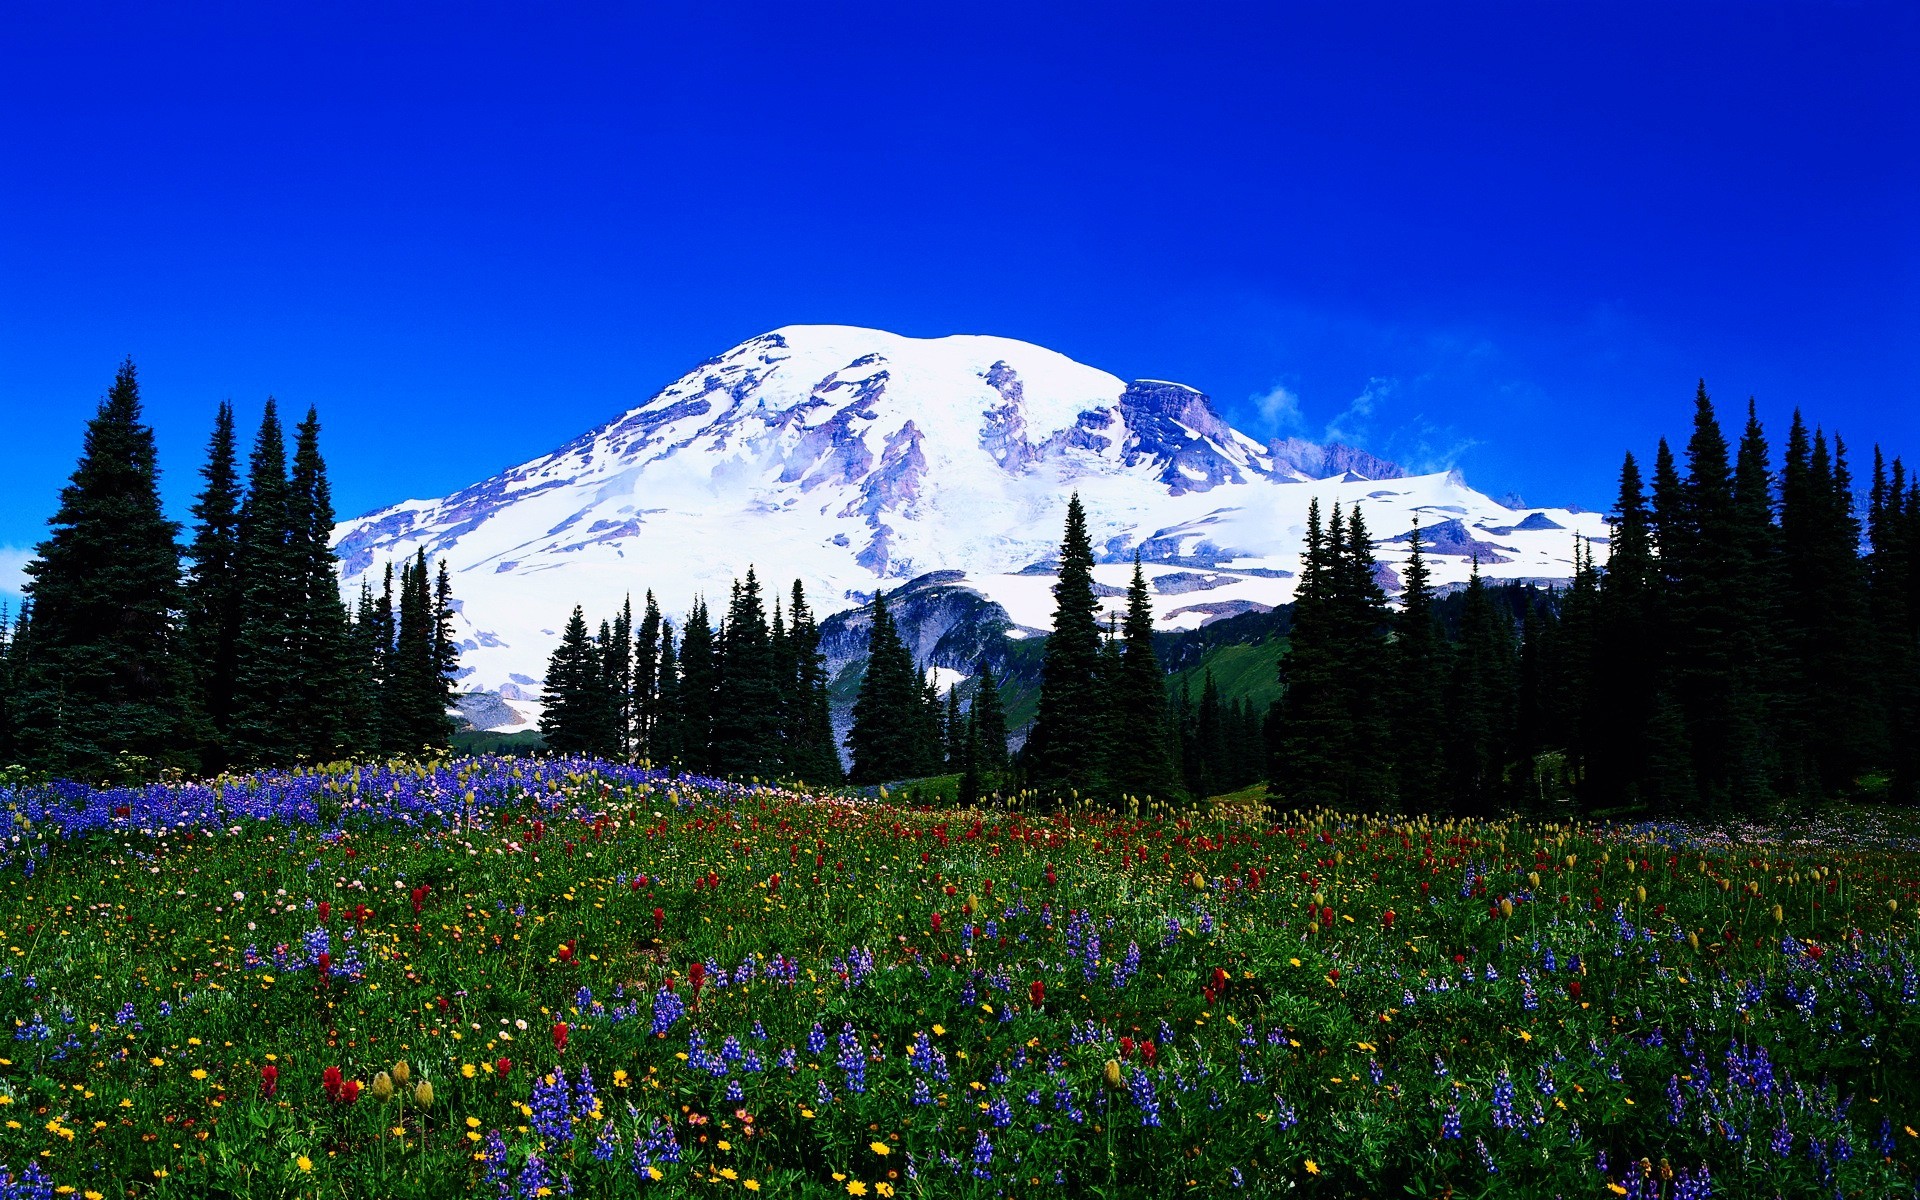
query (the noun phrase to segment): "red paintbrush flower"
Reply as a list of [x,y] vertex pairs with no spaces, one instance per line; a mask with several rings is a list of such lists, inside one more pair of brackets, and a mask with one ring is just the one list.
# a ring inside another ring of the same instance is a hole
[[323,984],[330,980],[331,957],[329,952],[322,952],[318,957],[317,962],[319,975]]
[[510,1073],[512,1063],[510,1059],[505,1057],[500,1057],[495,1064],[495,1069],[498,1075],[504,1078]]
[[329,901],[323,900],[318,903],[317,907],[320,920],[324,924],[330,920],[331,906]]
[[930,922],[933,933],[937,934],[941,932],[943,921],[943,914],[937,911],[931,914]]
[[361,1089],[361,1084],[356,1080],[348,1080],[341,1085],[337,1098],[340,1103],[351,1105],[356,1101]]
[[323,1071],[322,1085],[329,1098],[338,1101],[342,1087],[342,1076],[339,1066],[328,1066]]
[[278,1070],[276,1066],[269,1064],[262,1067],[260,1072],[261,1082],[261,1094],[263,1098],[271,1098],[277,1091]]
[[1146,1040],[1140,1044],[1140,1050],[1144,1061],[1150,1067],[1154,1066],[1157,1059],[1157,1044],[1152,1040]]
[[1037,1008],[1044,1004],[1045,990],[1043,981],[1036,980],[1029,984],[1029,995],[1031,1004]]
[[1136,1045],[1130,1036],[1122,1036],[1119,1040],[1119,1053],[1122,1060],[1130,1059]]
[[657,933],[662,929],[664,918],[664,910],[659,907],[655,907],[652,914]]
[[556,1051],[563,1052],[565,1051],[570,1032],[568,1024],[564,1022],[556,1022],[553,1027],[552,1036]]

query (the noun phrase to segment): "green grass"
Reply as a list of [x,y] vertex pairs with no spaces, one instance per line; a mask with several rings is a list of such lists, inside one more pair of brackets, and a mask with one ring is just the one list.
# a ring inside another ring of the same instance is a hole
[[[6,793],[21,840],[0,856],[0,1012],[16,1035],[0,1061],[0,1162],[103,1197],[491,1197],[490,1146],[517,1180],[537,1156],[553,1188],[564,1171],[578,1195],[1027,1196],[1305,1195],[1610,1196],[1630,1172],[1712,1168],[1716,1196],[1909,1193],[1920,1121],[1920,943],[1912,919],[1920,873],[1911,845],[1665,842],[1671,831],[1295,814],[1269,827],[1230,806],[1141,818],[1090,811],[986,814],[661,777],[579,761],[493,759],[57,798],[31,789]],[[333,831],[245,814],[270,800],[286,815],[319,808]],[[332,958],[325,979],[305,944],[324,931]],[[404,1060],[411,1080],[382,1100],[375,1089]],[[362,1090],[352,1101],[325,1086],[329,1067]],[[1795,1151],[1783,1160],[1767,1148],[1783,1124]]]
[[1278,665],[1287,645],[1286,639],[1276,638],[1259,643],[1229,645],[1209,649],[1197,665],[1172,674],[1170,678],[1170,694],[1178,696],[1182,688],[1189,688],[1196,704],[1202,692],[1206,671],[1211,670],[1223,701],[1248,700],[1258,712],[1264,713],[1280,695]]

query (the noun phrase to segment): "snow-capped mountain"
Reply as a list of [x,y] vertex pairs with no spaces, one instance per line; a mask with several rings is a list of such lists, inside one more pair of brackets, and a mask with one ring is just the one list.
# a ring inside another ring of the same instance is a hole
[[1577,534],[1604,546],[1606,527],[1598,515],[1566,509],[1513,510],[1470,488],[1456,473],[1413,475],[1352,447],[1254,439],[1226,424],[1203,393],[1175,382],[1121,379],[1032,344],[984,335],[920,339],[847,326],[791,326],[754,338],[695,368],[636,408],[560,449],[438,500],[409,500],[340,524],[335,538],[348,590],[419,548],[452,567],[468,687],[534,698],[559,629],[576,602],[597,619],[650,587],[671,615],[701,592],[723,605],[728,583],[751,567],[775,590],[800,577],[820,615],[865,602],[875,590],[939,569],[1003,607],[1018,634],[1050,625],[1052,570],[1069,493],[1082,495],[1101,561],[1098,580],[1118,596],[1136,550],[1147,563],[1162,625],[1181,628],[1290,599],[1309,501],[1362,505],[1392,592],[1411,526],[1420,522],[1439,584],[1465,579],[1475,558],[1490,578],[1568,578]]

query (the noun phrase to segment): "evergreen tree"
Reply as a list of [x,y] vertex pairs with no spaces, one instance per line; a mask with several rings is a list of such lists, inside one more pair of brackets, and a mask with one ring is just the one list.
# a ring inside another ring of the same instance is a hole
[[978,743],[978,768],[989,786],[996,786],[1009,765],[1008,734],[1004,707],[998,683],[989,662],[982,657],[976,671],[976,683],[969,712],[969,725],[975,732]]
[[269,397],[250,457],[247,494],[241,510],[238,549],[238,584],[241,595],[241,622],[237,642],[235,706],[229,734],[233,760],[240,765],[259,766],[293,761],[298,751],[300,736],[298,633],[304,577],[298,549],[292,538],[292,495],[287,474],[284,439],[275,401]]
[[1867,526],[1870,548],[1867,572],[1873,627],[1877,635],[1878,689],[1886,719],[1892,794],[1899,802],[1911,804],[1920,798],[1920,485],[1920,479],[1910,483],[1904,463],[1896,457],[1889,467],[1876,447]]
[[946,703],[941,726],[944,769],[949,773],[965,771],[968,739],[968,723],[963,714],[960,699],[960,688],[956,685],[948,689]]
[[399,752],[409,754],[435,753],[445,751],[450,743],[451,723],[447,715],[450,683],[443,673],[442,626],[423,549],[412,563],[403,564],[395,639],[382,701],[395,707],[395,726],[400,739]]
[[597,654],[589,636],[583,611],[577,604],[548,663],[543,692],[545,707],[538,726],[547,749],[563,754],[584,754],[593,752],[602,733],[604,702]]
[[1283,690],[1276,719],[1277,741],[1272,795],[1299,806],[1330,804],[1352,807],[1376,807],[1387,799],[1391,779],[1385,759],[1386,735],[1383,695],[1387,627],[1384,597],[1375,578],[1370,538],[1358,507],[1345,516],[1337,504],[1323,531],[1317,501],[1310,504],[1301,583],[1297,590],[1290,646],[1280,665]]
[[1116,794],[1178,802],[1185,797],[1175,762],[1176,744],[1170,729],[1164,669],[1153,646],[1153,619],[1148,589],[1139,557],[1136,553],[1124,629],[1124,653],[1113,696],[1115,754],[1109,782]]
[[799,580],[794,581],[790,601],[789,656],[792,662],[792,680],[784,742],[787,748],[786,774],[808,782],[831,785],[841,782],[843,774],[830,711],[829,686],[824,657],[820,648],[820,633]]
[[1201,799],[1229,792],[1232,776],[1229,766],[1229,734],[1227,717],[1211,667],[1204,671],[1202,690],[1196,713],[1196,768],[1194,796]]
[[874,784],[918,775],[922,764],[918,725],[921,694],[913,664],[888,609],[884,592],[878,592],[873,603],[867,665],[853,709],[853,719],[847,742],[853,762],[847,778],[855,784]]
[[203,489],[193,505],[194,537],[187,553],[191,561],[185,596],[184,643],[193,674],[195,707],[205,722],[207,734],[200,751],[201,768],[215,773],[229,763],[226,742],[233,715],[237,646],[241,616],[238,561],[240,511],[243,497],[238,476],[234,418],[231,402],[221,402],[202,471]]
[[384,755],[400,754],[406,750],[405,712],[399,689],[395,686],[397,615],[393,567],[390,561],[385,565],[382,591],[374,602],[372,626],[366,639],[373,651],[370,661],[371,682],[376,698],[376,727],[379,750]]
[[644,760],[661,761],[652,737],[657,717],[659,670],[662,617],[651,589],[646,592],[642,617],[634,640],[632,697],[629,705],[633,716],[633,739],[635,752]]
[[1495,609],[1475,562],[1467,587],[1461,627],[1461,639],[1455,653],[1447,695],[1449,722],[1447,738],[1450,787],[1456,808],[1469,815],[1485,815],[1497,810],[1502,798],[1503,770],[1511,740],[1516,666],[1511,622]]
[[656,675],[654,703],[650,720],[648,754],[656,764],[684,763],[684,711],[681,699],[681,684],[674,629],[670,621],[662,620],[660,630],[659,653]]
[[687,617],[679,651],[679,724],[678,735],[680,758],[685,768],[697,772],[707,772],[715,769],[711,748],[714,723],[714,706],[718,680],[714,636],[705,599],[697,598]]
[[713,757],[716,770],[769,780],[779,772],[780,699],[767,620],[757,575],[750,565],[744,581],[734,585],[720,645],[720,678],[713,718]]
[[914,762],[911,774],[918,776],[938,775],[945,767],[945,755],[943,725],[944,709],[933,672],[930,668],[921,678],[919,702],[915,707]]
[[1427,814],[1442,812],[1445,807],[1442,689],[1445,672],[1444,644],[1440,639],[1433,611],[1433,594],[1417,521],[1411,532],[1401,609],[1397,617],[1390,659],[1390,699],[1391,759],[1398,802],[1403,811]]
[[164,517],[158,493],[158,467],[152,430],[143,423],[135,368],[126,361],[86,429],[81,458],[50,522],[51,531],[27,566],[33,648],[18,694],[18,747],[29,766],[86,779],[150,771],[152,767],[195,765],[188,715],[188,678],[175,621],[182,602],[178,526]]
[[635,752],[634,733],[634,638],[631,600],[629,596],[624,598],[621,610],[611,623],[610,634],[611,639],[605,656],[606,676],[605,686],[609,694],[610,715],[613,733],[608,754],[624,762]]
[[297,756],[313,763],[347,758],[356,748],[357,707],[365,702],[356,689],[349,615],[341,595],[336,563],[331,544],[335,519],[325,465],[320,450],[318,413],[311,408],[296,432],[296,447],[289,485],[287,558],[295,573],[291,630],[291,655],[294,672],[291,707],[295,721],[294,749]]
[[1629,452],[1623,461],[1618,495],[1611,519],[1610,554],[1600,591],[1590,675],[1593,751],[1588,763],[1586,795],[1591,808],[1623,804],[1641,793],[1651,750],[1650,727],[1663,672],[1661,623],[1659,613],[1659,568],[1654,555],[1653,522],[1635,457]]
[[27,623],[24,611],[20,619],[14,620],[4,605],[0,607],[0,767],[19,764],[15,708],[16,704],[17,678],[24,668],[26,643],[23,637]]
[[1061,553],[1053,628],[1045,646],[1038,713],[1023,753],[1030,786],[1044,795],[1063,796],[1072,791],[1090,795],[1104,794],[1108,709],[1097,685],[1101,647],[1092,572],[1094,561],[1084,510],[1076,493],[1070,498]]

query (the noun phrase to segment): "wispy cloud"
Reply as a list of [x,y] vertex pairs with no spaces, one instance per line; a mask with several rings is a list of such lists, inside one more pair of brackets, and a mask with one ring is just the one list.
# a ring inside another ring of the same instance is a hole
[[1276,383],[1266,392],[1249,397],[1272,433],[1279,434],[1296,434],[1304,428],[1304,418],[1299,397],[1283,384]]
[[1359,445],[1367,440],[1371,432],[1371,421],[1379,401],[1391,395],[1400,383],[1394,378],[1376,376],[1370,378],[1365,388],[1348,405],[1342,412],[1326,423],[1322,440]]
[[0,595],[15,597],[22,595],[27,579],[23,568],[35,557],[31,549],[0,545]]

